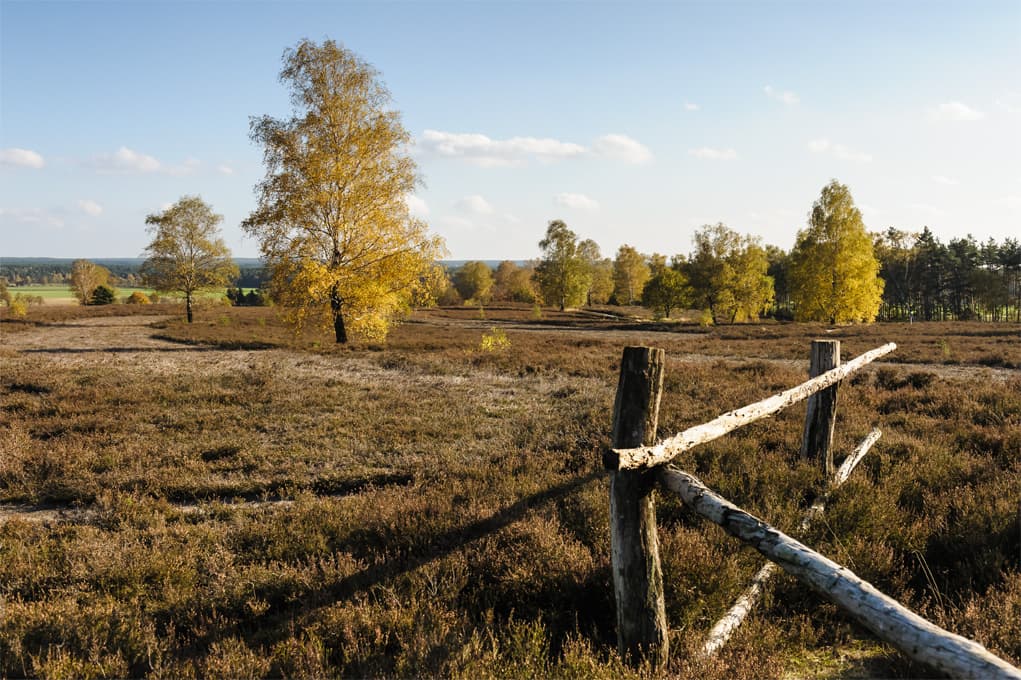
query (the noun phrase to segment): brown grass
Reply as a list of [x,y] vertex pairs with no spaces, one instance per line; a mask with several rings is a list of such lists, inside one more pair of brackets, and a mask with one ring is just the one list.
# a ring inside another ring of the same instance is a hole
[[[5,320],[0,379],[0,501],[49,505],[64,517],[10,516],[0,528],[0,676],[98,677],[548,676],[627,677],[649,673],[627,669],[615,655],[606,484],[598,462],[608,434],[619,352],[629,341],[662,345],[670,357],[659,429],[676,431],[803,380],[809,338],[820,335],[842,339],[847,357],[891,339],[900,344],[895,360],[855,377],[842,388],[835,447],[845,453],[876,423],[884,437],[829,505],[825,521],[800,538],[949,629],[973,637],[1015,663],[1021,662],[1021,587],[1017,489],[1021,488],[1021,379],[1004,370],[987,380],[985,366],[1020,366],[1016,325],[924,324],[839,328],[775,324],[726,327],[661,326],[546,312],[538,323],[524,307],[506,310],[449,309],[417,314],[383,345],[336,346],[319,334],[292,335],[268,308],[207,309],[191,327],[173,318],[137,332],[147,339],[125,352],[21,351]],[[839,665],[832,650],[858,648],[868,636],[831,606],[784,577],[718,660],[700,663],[689,653],[758,567],[761,558],[694,516],[673,498],[660,496],[658,510],[674,656],[670,671],[683,677],[751,678],[822,674]],[[789,531],[821,481],[815,469],[798,459],[803,405],[688,453],[678,462],[732,500]],[[927,671],[868,641],[877,675],[914,677]],[[32,332],[52,332],[98,313],[91,307],[56,318],[44,307],[26,321]],[[503,328],[512,344],[503,352],[480,352],[479,337],[493,326]],[[976,378],[941,373],[946,360],[960,361]],[[946,340],[952,355],[933,355],[936,339]]]

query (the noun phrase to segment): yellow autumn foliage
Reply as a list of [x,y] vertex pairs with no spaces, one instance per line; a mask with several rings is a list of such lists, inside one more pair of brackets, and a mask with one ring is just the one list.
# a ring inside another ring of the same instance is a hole
[[290,87],[295,114],[285,121],[267,116],[252,121],[252,138],[264,146],[267,177],[256,187],[258,207],[241,226],[257,239],[272,276],[271,292],[298,329],[311,323],[334,330],[337,342],[347,342],[348,333],[373,340],[384,339],[391,325],[407,312],[413,300],[421,301],[432,263],[444,253],[442,240],[429,234],[427,224],[411,215],[405,201],[420,182],[416,165],[406,151],[411,140],[374,69],[351,52],[329,39],[320,45],[306,39],[285,52],[281,80]]

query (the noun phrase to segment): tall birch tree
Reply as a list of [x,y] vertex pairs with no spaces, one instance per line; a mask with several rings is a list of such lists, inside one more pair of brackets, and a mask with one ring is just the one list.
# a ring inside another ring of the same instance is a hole
[[792,299],[796,319],[823,321],[831,323],[874,321],[880,307],[884,283],[879,276],[879,263],[874,253],[872,240],[865,229],[860,211],[855,207],[850,191],[845,185],[833,180],[823,188],[810,213],[808,228],[799,231],[792,254],[789,273]]
[[353,53],[330,39],[320,44],[305,39],[284,53],[280,80],[289,90],[294,115],[284,120],[266,116],[251,120],[251,138],[263,146],[267,175],[256,187],[258,206],[241,226],[259,241],[262,254],[271,271],[272,293],[288,312],[288,318],[299,328],[311,321],[332,329],[337,343],[347,343],[349,333],[382,340],[393,323],[405,313],[432,262],[444,253],[442,240],[429,234],[427,224],[411,215],[405,200],[421,182],[416,164],[407,151],[411,139],[375,69]]

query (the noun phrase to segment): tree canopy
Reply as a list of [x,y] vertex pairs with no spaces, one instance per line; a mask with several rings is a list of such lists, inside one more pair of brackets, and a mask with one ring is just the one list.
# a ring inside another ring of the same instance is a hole
[[111,275],[107,268],[84,259],[77,259],[72,264],[70,283],[70,288],[80,305],[89,305],[96,288],[107,283]]
[[861,216],[847,187],[833,180],[823,189],[810,214],[808,227],[798,232],[796,243],[790,258],[789,275],[792,301],[796,319],[823,321],[831,323],[873,321],[881,304],[884,282],[879,276],[879,264],[874,254],[872,240],[866,232]]
[[487,304],[491,300],[494,281],[491,268],[483,262],[479,261],[470,261],[465,263],[453,273],[453,284],[458,292],[465,301],[472,301],[481,306]]
[[632,246],[625,244],[619,247],[613,264],[614,286],[614,296],[618,304],[633,304],[642,298],[642,292],[651,275],[651,271],[645,256]]
[[146,247],[147,258],[140,268],[145,284],[160,292],[179,292],[185,295],[187,322],[193,322],[193,304],[195,294],[203,290],[226,286],[238,276],[238,270],[231,257],[231,253],[219,233],[219,225],[224,219],[198,196],[184,196],[164,211],[148,215],[146,221],[154,240]]
[[643,306],[652,309],[657,316],[669,319],[674,310],[686,308],[690,301],[691,293],[686,277],[679,270],[672,268],[663,268],[654,276],[646,282],[642,295]]
[[299,327],[311,320],[333,328],[337,343],[348,342],[348,332],[375,339],[385,337],[391,325],[405,312],[433,262],[444,252],[442,240],[428,233],[427,224],[411,215],[405,200],[421,182],[416,165],[406,150],[411,140],[374,68],[331,39],[319,44],[305,39],[284,53],[280,79],[290,90],[293,115],[285,120],[266,116],[251,120],[251,139],[263,146],[267,175],[256,187],[258,206],[242,225],[246,232],[258,239],[263,257],[271,269],[273,294],[289,311],[289,319]]
[[722,317],[731,322],[755,319],[770,306],[774,299],[773,280],[767,273],[769,264],[766,252],[755,238],[739,234],[722,223],[701,227],[694,236],[694,249],[691,255],[679,268],[686,273],[692,292],[693,304],[709,311],[715,323]]
[[568,307],[580,306],[583,302],[589,289],[591,276],[588,265],[578,252],[579,247],[576,234],[561,220],[554,220],[549,223],[545,237],[538,243],[543,254],[536,269],[536,274],[542,294],[548,304],[557,304],[561,311]]

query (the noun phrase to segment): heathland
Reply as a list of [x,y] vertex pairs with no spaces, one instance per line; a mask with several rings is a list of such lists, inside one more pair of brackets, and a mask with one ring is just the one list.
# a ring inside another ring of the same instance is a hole
[[[804,405],[686,453],[677,463],[735,502],[836,560],[930,619],[979,642],[1015,664],[1021,662],[1021,548],[1018,497],[1021,480],[1021,325],[1003,323],[895,323],[843,326],[771,323],[706,327],[579,312],[560,313],[523,306],[437,308],[416,312],[383,343],[340,344],[310,331],[297,335],[270,308],[209,307],[187,325],[175,306],[46,307],[0,321],[0,676],[81,677],[569,676],[622,678],[634,673],[616,657],[609,547],[607,479],[602,469],[621,349],[638,343],[665,348],[667,360],[659,433],[670,434],[804,381],[811,338],[841,339],[845,360],[890,340],[900,348],[841,386],[835,444],[838,461],[875,425],[884,436],[806,534],[796,530],[803,508],[824,486],[818,470],[798,458]],[[675,675],[710,678],[924,676],[928,670],[911,664],[788,577],[775,580],[764,602],[715,661],[698,661],[691,652],[761,564],[760,557],[665,495],[656,499]]]

